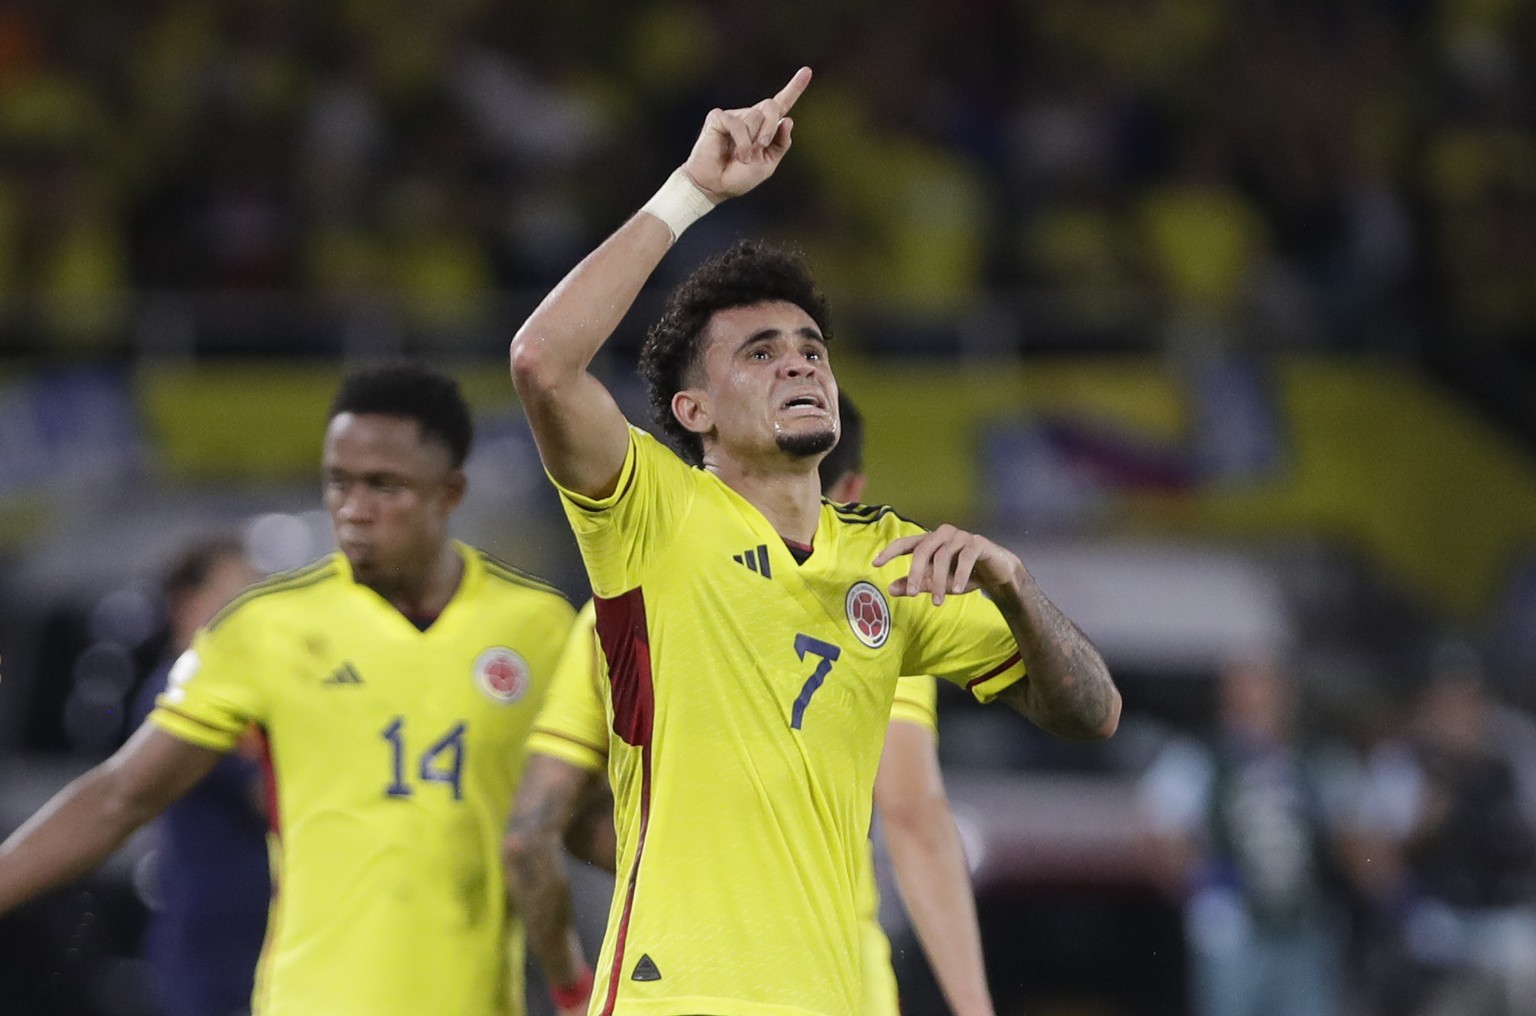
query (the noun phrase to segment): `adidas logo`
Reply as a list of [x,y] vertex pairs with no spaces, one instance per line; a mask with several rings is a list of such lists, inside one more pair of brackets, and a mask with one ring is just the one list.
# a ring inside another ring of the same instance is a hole
[[631,980],[644,982],[661,980],[662,976],[659,970],[648,954],[642,954],[631,975]]
[[322,685],[332,686],[345,685],[360,685],[364,683],[359,673],[350,662],[346,662],[321,681]]
[[733,555],[733,560],[765,578],[771,578],[771,573],[766,545],[759,545],[754,549],[750,549],[742,553]]

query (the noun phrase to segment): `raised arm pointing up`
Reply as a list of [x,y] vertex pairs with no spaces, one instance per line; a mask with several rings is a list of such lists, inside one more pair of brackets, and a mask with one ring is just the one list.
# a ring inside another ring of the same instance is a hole
[[599,498],[612,492],[627,449],[626,422],[607,389],[586,370],[597,351],[615,329],[679,233],[717,203],[749,192],[772,175],[791,145],[793,123],[788,114],[811,80],[810,68],[801,68],[777,94],[746,108],[710,111],[691,153],[644,208],[583,260],[543,301],[518,332],[511,345],[511,372],[546,467],[557,482],[577,493]]

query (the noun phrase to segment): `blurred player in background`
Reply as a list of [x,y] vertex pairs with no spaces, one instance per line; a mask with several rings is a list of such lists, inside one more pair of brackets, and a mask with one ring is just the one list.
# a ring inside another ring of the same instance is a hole
[[[925,954],[955,1016],[989,1016],[994,1010],[987,985],[969,869],[939,768],[937,737],[937,686],[931,676],[906,676],[898,684],[875,782],[874,799],[899,890]],[[863,927],[864,1014],[896,1016],[900,1011],[888,940],[878,921],[879,898],[872,857],[858,888]],[[817,472],[828,500],[842,504],[860,502],[868,479],[863,470],[864,429],[862,416],[849,398],[839,395],[840,441],[820,462]]]
[[253,723],[263,729],[274,800],[274,899],[252,1007],[261,1016],[375,1016],[380,1013],[505,1015],[523,1010],[521,932],[507,910],[500,847],[522,763],[525,741],[574,614],[558,592],[449,537],[449,518],[463,499],[472,426],[468,408],[452,379],[411,364],[361,370],[345,379],[331,409],[323,448],[323,494],[340,552],[251,587],[215,617],[178,661],[151,717],[115,755],[68,786],[0,847],[0,913],[87,871],[210,772]]
[[790,146],[790,110],[811,79],[804,68],[775,96],[749,109],[711,111],[691,154],[650,202],[567,275],[521,327],[511,347],[512,373],[547,471],[559,490],[595,595],[596,627],[608,668],[612,713],[609,773],[615,796],[619,884],[611,907],[592,1008],[598,1014],[818,1014],[846,1016],[862,1006],[862,949],[855,894],[865,863],[875,776],[900,674],[932,674],[966,686],[983,701],[999,697],[1049,731],[1071,737],[1106,738],[1118,725],[1120,698],[1094,646],[1046,598],[1016,555],[987,539],[946,525],[930,533],[885,508],[824,503],[816,466],[838,438],[837,387],[829,363],[826,304],[798,260],[758,244],[739,244],[685,279],[647,337],[640,360],[658,422],[676,438],[688,461],[628,422],[588,366],[683,229],[722,200],[748,192],[770,176]]
[[1217,679],[1218,726],[1209,744],[1185,738],[1170,739],[1141,778],[1137,795],[1152,857],[1172,888],[1183,898],[1192,1013],[1196,1016],[1333,1016],[1342,1011],[1348,942],[1349,887],[1346,880],[1346,828],[1358,805],[1358,778],[1348,752],[1309,737],[1300,712],[1300,685],[1290,662],[1280,653],[1241,655],[1225,663]]
[[[250,1011],[254,974],[264,938],[271,892],[266,834],[270,822],[264,800],[260,737],[253,729],[194,788],[168,808],[156,824],[151,906],[144,951],[155,972],[156,993],[164,1016],[234,1016]],[[194,635],[243,589],[259,578],[238,537],[218,536],[196,540],[177,555],[163,577],[162,591],[169,631],[169,658],[147,678],[134,702],[133,719],[137,726],[153,711],[155,698],[165,690],[172,663],[191,646]]]
[[[608,755],[604,687],[606,679],[594,630],[595,612],[590,602],[578,615],[549,694],[529,740],[529,760],[517,798],[508,846],[508,868],[533,950],[561,1016],[585,1013],[593,975],[572,926],[570,896],[560,855],[562,841],[580,858],[611,871],[614,859],[611,803],[606,796],[603,775]],[[903,677],[898,685],[875,784],[875,799],[901,892],[931,965],[953,1012],[961,1016],[991,1016],[993,1009],[986,982],[973,895],[964,852],[944,788],[937,755],[936,683],[932,677]],[[871,850],[857,889],[863,942],[863,1016],[897,1016],[900,1010],[890,944],[878,920],[879,898]],[[838,393],[842,436],[818,467],[822,486],[829,501],[847,504],[858,502],[864,490],[862,417],[846,393]]]

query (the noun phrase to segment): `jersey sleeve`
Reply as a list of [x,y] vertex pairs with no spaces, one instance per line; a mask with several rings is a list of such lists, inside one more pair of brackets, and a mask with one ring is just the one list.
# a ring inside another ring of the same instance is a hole
[[943,604],[934,607],[928,597],[914,597],[908,602],[917,619],[906,649],[903,673],[930,674],[967,688],[980,702],[989,702],[999,693],[1025,677],[1025,668],[1013,633],[995,604],[978,591],[946,598]]
[[937,733],[937,690],[935,678],[928,676],[905,676],[899,679],[890,715],[890,723],[903,722],[925,727]]
[[629,445],[614,493],[603,499],[591,499],[555,484],[582,555],[594,594],[604,598],[614,597],[640,586],[646,568],[657,552],[680,532],[682,521],[691,507],[697,490],[692,468],[644,430],[630,426]]
[[578,615],[567,639],[547,694],[528,740],[528,752],[552,757],[585,771],[595,772],[606,768],[608,747],[606,711],[600,685],[602,678],[596,638],[594,605],[590,601]]
[[226,618],[213,629],[200,630],[189,649],[172,665],[164,691],[158,697],[148,720],[172,735],[199,746],[220,751],[231,750],[250,723],[264,720],[264,705],[256,660],[260,658],[250,615],[237,613]]

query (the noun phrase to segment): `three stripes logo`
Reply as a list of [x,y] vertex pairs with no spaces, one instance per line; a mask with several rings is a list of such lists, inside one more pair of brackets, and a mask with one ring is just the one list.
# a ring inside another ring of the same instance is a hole
[[321,681],[322,685],[330,686],[351,685],[360,685],[364,683],[362,678],[351,662],[344,662],[342,665]]
[[766,545],[759,545],[754,549],[750,549],[741,553],[733,555],[733,560],[765,578],[772,579],[768,553]]

